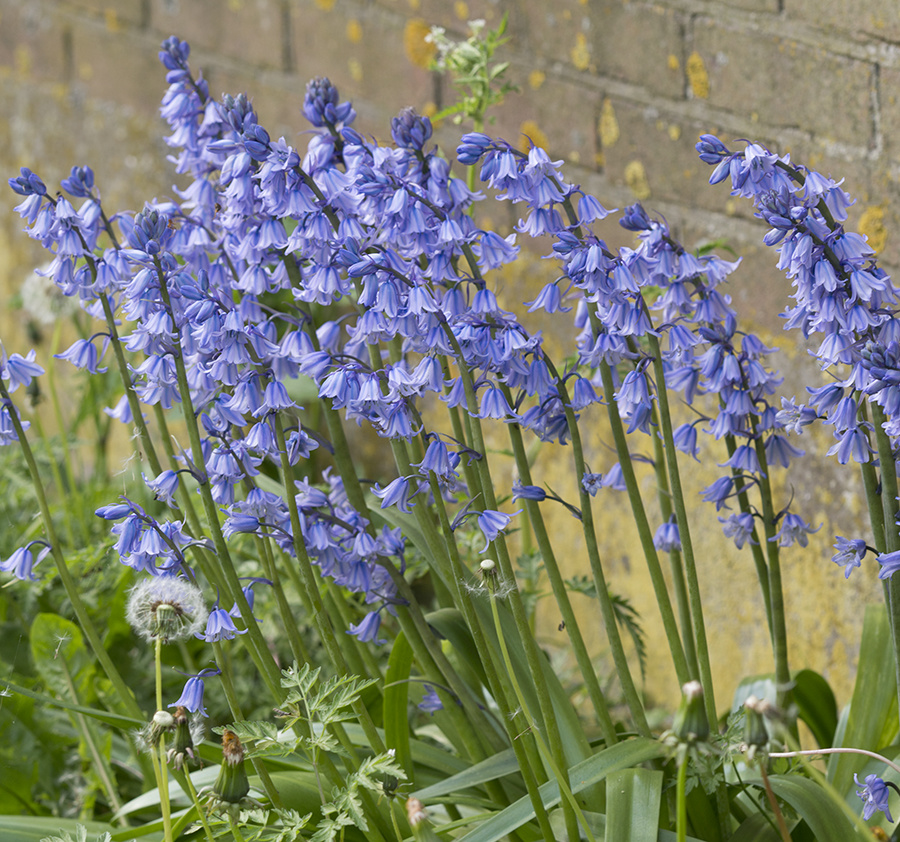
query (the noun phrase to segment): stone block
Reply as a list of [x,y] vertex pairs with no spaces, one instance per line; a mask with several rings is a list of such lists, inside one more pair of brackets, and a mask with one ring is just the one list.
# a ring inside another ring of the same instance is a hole
[[694,24],[692,49],[708,79],[708,102],[714,106],[741,114],[748,114],[763,125],[801,128],[822,140],[867,149],[874,144],[874,122],[871,103],[875,80],[875,65],[795,41],[763,33],[734,30],[711,18],[702,18]]

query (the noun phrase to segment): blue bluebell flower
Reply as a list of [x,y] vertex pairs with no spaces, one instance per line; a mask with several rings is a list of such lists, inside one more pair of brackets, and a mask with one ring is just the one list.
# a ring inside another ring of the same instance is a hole
[[435,712],[443,709],[443,705],[435,689],[427,683],[423,684],[425,692],[421,701],[418,703],[417,708],[422,711],[433,715]]
[[749,542],[753,544],[757,543],[752,538],[754,527],[754,522],[753,515],[747,512],[732,513],[727,518],[719,517],[719,521],[723,524],[723,532],[725,536],[731,538],[738,549],[742,549],[745,543]]
[[351,624],[347,633],[356,636],[360,642],[373,642],[379,645],[386,643],[386,639],[377,639],[377,635],[381,624],[381,615],[380,609],[369,613],[357,624]]
[[857,786],[863,787],[856,794],[864,801],[863,819],[867,821],[878,811],[882,811],[889,822],[894,822],[889,809],[889,787],[881,778],[873,774],[865,776],[865,783],[860,782],[855,772],[854,777]]
[[841,536],[836,536],[836,542],[833,546],[837,551],[832,557],[832,561],[837,564],[844,566],[845,570],[845,578],[849,578],[849,576],[853,570],[859,567],[868,550],[865,540],[859,539],[848,539]]
[[653,542],[655,548],[660,551],[667,552],[680,552],[682,547],[679,530],[674,514],[669,519],[658,527],[654,535]]
[[483,552],[487,549],[491,542],[495,540],[503,531],[508,525],[514,515],[519,514],[521,510],[508,514],[494,510],[485,510],[477,514],[477,519],[478,525],[486,541],[485,546],[477,552]]
[[7,382],[7,388],[10,393],[14,392],[20,385],[27,387],[34,378],[44,373],[44,369],[34,361],[36,353],[34,349],[30,350],[25,357],[17,353],[13,353],[7,357],[5,350],[0,345],[0,377]]
[[221,607],[215,607],[209,614],[206,625],[205,633],[196,635],[208,642],[217,642],[223,640],[230,640],[238,635],[247,633],[247,629],[241,630],[237,629],[229,612]]
[[[33,572],[34,566],[42,560],[50,551],[50,546],[43,541],[33,541],[23,547],[17,548],[8,559],[0,562],[0,571],[10,573],[21,581],[38,581]],[[30,548],[36,544],[42,545],[36,556]]]
[[205,687],[204,680],[211,676],[220,674],[220,669],[203,669],[198,675],[189,676],[187,681],[178,700],[167,707],[183,707],[192,713],[197,713],[204,718],[208,717],[208,713],[203,704],[203,700]]

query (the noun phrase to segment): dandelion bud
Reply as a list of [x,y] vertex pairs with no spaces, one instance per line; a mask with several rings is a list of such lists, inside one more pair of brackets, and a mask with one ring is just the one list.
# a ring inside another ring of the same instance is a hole
[[493,573],[495,569],[496,565],[495,560],[487,558],[489,559],[483,559],[480,564],[480,568],[483,574],[487,575]]
[[682,700],[674,719],[672,730],[675,736],[683,742],[691,743],[704,741],[709,736],[710,727],[703,701],[703,692],[702,685],[697,681],[691,681],[682,686]]
[[193,735],[187,709],[182,706],[178,706],[173,717],[175,725],[174,744],[167,754],[168,760],[173,763],[176,770],[180,770],[188,761],[199,764],[199,757],[195,754]]
[[244,764],[244,749],[237,735],[226,729],[223,734],[223,762],[220,767],[219,773],[212,790],[219,800],[233,804],[240,802],[248,794],[250,787]]
[[744,702],[745,713],[744,730],[744,741],[753,751],[766,745],[769,739],[764,720],[764,706],[767,704],[752,694]]
[[406,802],[406,807],[409,824],[414,830],[422,823],[428,820],[428,815],[423,804],[419,799],[413,798],[409,798]]
[[160,710],[155,712],[146,730],[143,732],[148,743],[154,747],[158,745],[162,736],[167,732],[172,730],[175,725],[175,720],[168,711]]

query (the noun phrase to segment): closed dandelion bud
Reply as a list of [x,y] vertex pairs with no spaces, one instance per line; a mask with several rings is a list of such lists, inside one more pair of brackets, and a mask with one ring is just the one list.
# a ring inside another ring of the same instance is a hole
[[751,747],[762,747],[766,745],[769,739],[768,733],[765,725],[761,700],[752,694],[745,701],[744,742]]
[[171,714],[167,711],[163,710],[157,710],[151,720],[148,730],[144,732],[150,745],[154,746],[158,745],[161,737],[166,733],[174,729],[175,721]]
[[223,750],[223,759],[217,779],[213,787],[213,791],[219,800],[232,804],[240,802],[249,792],[250,787],[244,764],[244,749],[237,735],[226,729],[223,734],[222,746]]
[[701,684],[697,681],[691,681],[682,686],[682,700],[674,719],[672,731],[674,735],[682,741],[689,743],[705,741],[709,735],[710,731],[709,723],[703,702],[703,692]]
[[408,820],[413,832],[413,836],[416,842],[439,842],[438,838],[431,826],[427,812],[422,802],[415,798],[409,798],[406,802],[406,807]]
[[192,731],[187,709],[182,706],[178,706],[174,714],[175,729],[173,746],[169,750],[167,754],[168,759],[176,769],[181,769],[188,761],[199,765],[199,759],[195,752]]

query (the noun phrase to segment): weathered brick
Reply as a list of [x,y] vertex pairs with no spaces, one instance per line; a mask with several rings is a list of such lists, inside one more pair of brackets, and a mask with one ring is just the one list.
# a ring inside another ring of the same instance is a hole
[[693,32],[693,48],[708,78],[708,102],[720,108],[751,116],[765,125],[803,128],[825,141],[829,140],[857,147],[868,148],[874,143],[873,128],[874,124],[870,104],[875,77],[873,64],[828,52],[824,49],[762,33],[734,30],[712,19],[704,18],[696,21]]
[[189,42],[193,48],[214,51],[219,55],[257,66],[272,68],[283,68],[289,34],[284,26],[285,18],[282,0],[157,0],[151,0],[151,24],[160,39],[173,35]]
[[85,12],[92,17],[101,19],[106,27],[111,31],[115,31],[124,26],[146,26],[147,8],[145,0],[67,0],[66,4],[70,12]]
[[42,80],[63,82],[67,80],[65,37],[67,27],[61,20],[56,5],[39,1],[25,4],[15,0],[0,0],[0,76],[20,80]]
[[785,0],[785,14],[788,19],[802,21],[827,30],[839,30],[868,35],[881,40],[896,41],[900,40],[900,6],[893,0],[867,0],[863,2],[852,0],[830,0],[823,2],[816,0]]
[[573,69],[611,77],[643,86],[652,91],[676,98],[683,96],[683,26],[678,13],[661,5],[633,2],[582,3],[578,0],[567,0],[550,4],[537,0],[521,3],[516,12],[524,18],[529,40],[515,46],[529,54],[564,62]]
[[74,82],[84,95],[129,106],[141,113],[151,115],[156,111],[166,86],[164,69],[158,59],[158,41],[151,35],[142,35],[127,31],[111,32],[99,24],[75,21],[71,28],[71,38]]

